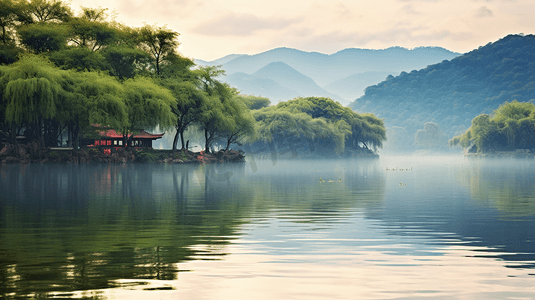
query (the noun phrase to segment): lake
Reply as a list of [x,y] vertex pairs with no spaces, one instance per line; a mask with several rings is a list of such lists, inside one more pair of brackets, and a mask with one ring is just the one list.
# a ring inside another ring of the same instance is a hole
[[407,156],[371,159],[308,161],[261,160],[248,157],[248,163],[229,165],[147,165],[143,164],[27,165],[2,165],[0,169],[0,294],[4,299],[82,298],[87,299],[466,299],[535,299],[535,160],[510,160],[468,159],[460,156],[432,157]]

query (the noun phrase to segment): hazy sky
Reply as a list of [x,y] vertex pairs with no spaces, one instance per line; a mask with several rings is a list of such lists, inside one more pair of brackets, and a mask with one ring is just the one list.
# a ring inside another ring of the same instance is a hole
[[180,33],[180,45],[179,52],[188,57],[212,60],[230,54],[254,54],[277,47],[289,47],[307,51],[315,51],[330,54],[346,48],[365,48],[380,49],[396,46],[411,48],[422,46],[440,46],[453,51],[464,53],[513,33],[532,34],[535,30],[535,1],[531,0],[324,0],[273,0],[267,1],[244,0],[71,0],[71,7],[76,10],[81,6],[109,8],[117,14],[116,20],[135,27],[145,24],[165,26]]

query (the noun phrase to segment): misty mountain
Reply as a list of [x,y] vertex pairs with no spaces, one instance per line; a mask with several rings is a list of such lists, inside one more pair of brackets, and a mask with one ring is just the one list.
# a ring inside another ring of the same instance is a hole
[[[229,56],[210,62],[202,61],[203,65],[221,65],[229,76],[235,73],[253,74],[271,63],[278,62],[284,63],[305,76],[309,77],[318,85],[332,94],[342,96],[346,100],[353,100],[363,94],[362,87],[378,83],[387,77],[383,76],[374,82],[370,82],[368,77],[355,75],[370,72],[376,72],[395,75],[403,71],[407,71],[423,68],[432,64],[461,55],[439,47],[421,47],[410,50],[402,47],[392,47],[387,49],[377,50],[349,48],[332,54],[324,54],[316,52],[307,52],[289,48],[278,48],[253,55],[238,55],[233,58]],[[248,90],[248,86],[235,86],[241,90]],[[342,84],[334,82],[348,78]],[[350,94],[352,90],[356,90],[355,94]],[[343,84],[355,86],[351,88]],[[290,90],[296,88],[287,86]],[[267,97],[267,95],[257,95]],[[346,104],[350,102],[345,100]]]
[[533,102],[535,98],[535,36],[511,35],[448,61],[444,61],[410,73],[403,72],[397,77],[389,76],[385,81],[367,88],[364,95],[349,105],[358,112],[371,112],[384,119],[387,127],[407,130],[409,143],[413,143],[415,132],[423,127],[426,122],[435,122],[448,137],[463,133],[471,124],[472,119],[480,114],[491,112],[507,101]]
[[230,54],[216,60],[212,61],[207,61],[199,59],[194,59],[194,63],[201,66],[215,66],[222,65],[230,61],[244,55],[236,54]]
[[303,97],[312,96],[318,96],[329,97],[337,101],[340,97],[326,91],[319,86],[309,77],[302,74],[286,64],[281,62],[272,62],[250,75],[241,72],[232,74],[222,79],[232,86],[237,87],[244,94],[258,95],[269,98],[274,102],[285,101],[299,96]]
[[240,93],[248,95],[262,95],[268,98],[273,102],[282,101],[281,99],[292,99],[298,96],[300,94],[294,90],[292,90],[281,85],[277,82],[271,79],[263,78],[258,78],[241,72],[239,73],[235,73],[225,77],[224,80],[232,86],[236,87],[240,87]]
[[369,71],[367,72],[354,74],[331,83],[324,87],[327,91],[336,91],[337,95],[338,95],[345,99],[349,99],[353,98],[357,95],[363,95],[366,87],[377,84],[379,82],[383,81],[388,75],[395,74],[392,72],[385,72]]

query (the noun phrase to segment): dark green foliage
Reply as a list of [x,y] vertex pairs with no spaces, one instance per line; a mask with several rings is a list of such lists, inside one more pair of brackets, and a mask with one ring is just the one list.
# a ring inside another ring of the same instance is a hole
[[149,55],[139,49],[130,47],[120,46],[108,47],[100,52],[105,58],[106,67],[109,71],[111,75],[116,76],[121,79],[133,78],[139,71],[142,65],[148,63]]
[[14,45],[4,45],[0,44],[0,65],[9,64],[13,63],[17,60],[19,55],[24,51]]
[[478,152],[482,153],[498,151],[509,151],[519,149],[535,149],[535,105],[531,103],[523,103],[516,101],[509,103],[505,103],[502,105],[490,115],[483,114],[473,119],[471,127],[463,134],[455,137],[450,141],[450,145],[454,146],[459,145],[464,148],[475,146]]
[[18,29],[18,34],[23,44],[35,53],[51,52],[60,50],[66,46],[67,40],[66,36],[67,34],[66,28],[60,25],[54,24],[46,24],[38,23],[24,26]]
[[412,136],[428,122],[436,122],[448,137],[458,134],[464,128],[468,128],[472,119],[482,113],[488,114],[505,102],[515,99],[523,103],[535,100],[535,36],[510,35],[498,41],[479,48],[454,59],[437,64],[431,65],[424,69],[408,73],[404,72],[396,77],[390,77],[385,81],[366,89],[365,95],[353,102],[350,107],[358,111],[367,111],[376,113],[380,118],[384,118],[387,126],[395,126],[404,127]]
[[65,49],[60,51],[54,52],[50,54],[50,60],[63,69],[73,69],[79,71],[85,71],[106,70],[108,66],[107,62],[102,54],[98,52],[91,51],[90,49],[84,48],[72,47],[74,48]]

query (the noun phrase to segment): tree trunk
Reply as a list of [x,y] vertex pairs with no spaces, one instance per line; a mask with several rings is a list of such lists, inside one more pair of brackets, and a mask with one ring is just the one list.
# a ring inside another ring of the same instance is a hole
[[182,148],[183,151],[186,147],[187,150],[187,145],[185,145],[184,136],[184,131],[182,128],[181,131],[180,136]]
[[79,134],[80,128],[78,125],[74,125],[73,127],[72,140],[72,145],[73,149],[77,150],[79,147]]
[[172,154],[174,154],[176,150],[176,146],[178,139],[179,134],[179,130],[177,128],[177,131],[173,140],[172,150]]
[[17,144],[16,138],[17,132],[15,129],[16,126],[15,123],[11,123],[11,128],[10,132],[12,144],[15,145]]
[[44,148],[45,146],[45,142],[43,130],[44,130],[44,122],[42,118],[39,118],[37,129],[38,140],[40,147]]
[[233,136],[231,135],[227,140],[227,146],[226,144],[225,152],[227,152],[230,146]]
[[208,131],[209,130],[205,129],[205,151],[206,153],[210,153],[209,144]]

